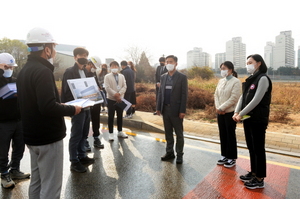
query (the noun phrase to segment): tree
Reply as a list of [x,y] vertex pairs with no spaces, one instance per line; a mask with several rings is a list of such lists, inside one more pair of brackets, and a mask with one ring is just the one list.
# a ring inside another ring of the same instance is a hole
[[7,38],[2,38],[4,39],[0,40],[0,53],[10,53],[15,59],[18,66],[14,70],[13,76],[17,76],[18,73],[26,62],[28,53],[27,46],[19,40],[11,40]]
[[187,74],[188,78],[192,79],[196,77],[201,77],[203,79],[208,80],[214,77],[214,73],[212,69],[210,67],[206,66],[202,67],[193,67],[187,70]]
[[143,51],[140,57],[141,57],[139,62],[137,66],[136,65],[137,70],[137,74],[136,79],[137,82],[155,82],[155,68],[152,67],[149,62],[148,57],[147,57],[145,52]]
[[140,61],[142,52],[145,52],[142,49],[136,46],[132,46],[127,49],[124,49],[126,50],[124,51],[128,53],[128,57],[125,58],[128,60],[132,60],[132,61],[136,67]]

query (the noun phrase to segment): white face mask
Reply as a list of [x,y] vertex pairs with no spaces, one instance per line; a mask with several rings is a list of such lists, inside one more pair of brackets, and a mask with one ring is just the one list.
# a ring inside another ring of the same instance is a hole
[[166,67],[168,71],[173,71],[175,66],[176,65],[171,64],[167,64]]
[[253,74],[255,72],[255,68],[253,64],[249,64],[251,65],[246,65],[247,71],[248,73]]
[[13,73],[13,70],[11,69],[8,69],[4,70],[3,76],[7,78],[11,77]]
[[91,72],[94,73],[96,72],[96,69],[95,68],[91,68]]
[[223,77],[227,77],[228,75],[228,70],[221,70],[221,76]]
[[49,58],[51,59],[47,59],[53,66],[54,61],[53,58]]
[[112,69],[111,70],[112,73],[117,73],[118,72],[118,68],[114,68]]

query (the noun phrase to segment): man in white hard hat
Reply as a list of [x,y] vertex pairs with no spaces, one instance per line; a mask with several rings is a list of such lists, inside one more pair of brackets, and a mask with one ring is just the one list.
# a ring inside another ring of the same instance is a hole
[[[100,135],[100,130],[99,132],[100,124],[100,116],[101,104],[95,104],[95,105],[91,107],[90,111],[91,115],[92,128],[93,132],[94,143],[94,147],[97,148],[103,149],[105,147],[104,146],[101,142],[99,137]],[[91,56],[88,60],[88,62],[85,68],[86,68],[88,72],[87,75],[89,77],[94,77],[99,89],[100,89],[100,85],[97,76],[96,72],[99,68],[100,70],[101,63],[101,59],[97,56]],[[85,145],[87,151],[91,151],[91,148],[89,144],[88,140],[86,140]]]
[[63,167],[63,139],[66,135],[66,129],[64,116],[70,116],[79,114],[82,107],[61,104],[53,73],[54,67],[52,63],[56,53],[55,49],[56,43],[49,31],[42,28],[34,28],[28,32],[26,43],[30,52],[26,63],[18,75],[17,83],[18,95],[24,135],[24,141],[29,150],[31,159],[31,180],[29,188],[29,199],[41,198],[46,199],[59,199],[62,185]]
[[[20,171],[20,162],[23,156],[25,146],[23,138],[23,131],[22,133],[20,114],[17,103],[17,96],[7,97],[9,98],[4,97],[0,97],[0,137],[1,135],[0,144],[0,162],[1,184],[3,188],[13,188],[15,185],[13,179],[22,179],[29,178],[30,174]],[[8,53],[0,53],[0,90],[5,87],[9,83],[16,82],[16,78],[12,77],[13,70],[17,65],[12,55]],[[10,163],[9,162],[9,157],[8,157],[11,141],[13,144]]]

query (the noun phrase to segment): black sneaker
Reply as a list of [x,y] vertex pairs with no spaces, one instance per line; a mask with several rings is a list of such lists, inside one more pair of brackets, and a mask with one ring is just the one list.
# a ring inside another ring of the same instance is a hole
[[260,181],[255,177],[253,178],[249,181],[244,183],[245,187],[249,189],[264,188],[264,181],[263,179]]
[[176,162],[178,164],[182,164],[183,162],[183,156],[181,155],[177,155]]
[[1,174],[1,186],[6,189],[10,189],[15,187],[15,183],[14,182],[11,178],[10,173],[6,173],[8,174]]
[[30,178],[30,174],[29,173],[25,173],[21,171],[18,169],[11,169],[9,172],[12,179],[23,179]]
[[76,163],[71,163],[70,169],[72,170],[70,171],[74,171],[79,173],[83,173],[87,171],[86,167],[85,167],[79,162],[74,162]]
[[239,177],[241,181],[242,180],[244,182],[246,182],[252,180],[255,176],[251,173],[253,172],[249,172],[245,175],[242,175]]
[[236,161],[234,159],[230,159],[232,160],[228,160],[225,164],[224,162],[224,167],[230,168],[236,165]]
[[85,141],[85,146],[86,152],[91,152],[91,148],[89,144],[88,140]]
[[216,164],[221,165],[223,165],[229,160],[225,157],[224,157],[216,162],[218,163]]
[[161,157],[161,160],[164,161],[172,159],[176,158],[175,157],[174,153],[166,153],[165,155]]
[[104,148],[104,143],[103,145],[98,137],[96,138],[95,136],[94,141],[94,147],[102,149]]
[[92,164],[96,161],[92,158],[89,158],[87,155],[86,157],[79,159],[81,164]]

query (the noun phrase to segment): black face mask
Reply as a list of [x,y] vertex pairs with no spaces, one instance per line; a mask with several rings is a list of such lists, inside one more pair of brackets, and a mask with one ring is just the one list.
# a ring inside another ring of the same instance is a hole
[[77,62],[82,65],[86,65],[88,62],[89,61],[85,58],[79,58],[78,57]]
[[160,66],[164,66],[166,64],[161,62],[160,65]]

